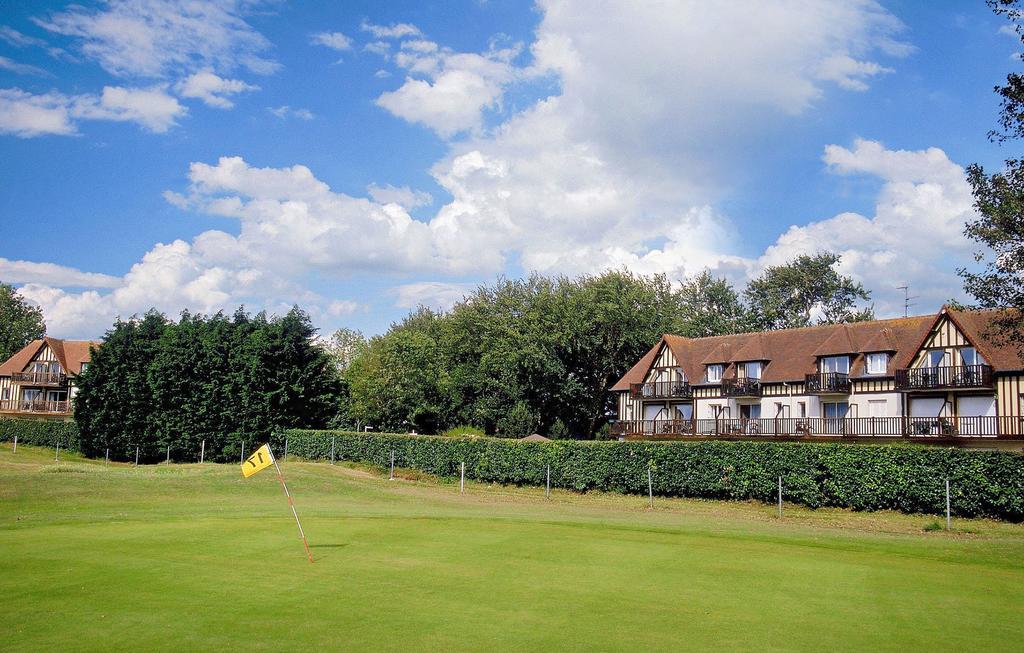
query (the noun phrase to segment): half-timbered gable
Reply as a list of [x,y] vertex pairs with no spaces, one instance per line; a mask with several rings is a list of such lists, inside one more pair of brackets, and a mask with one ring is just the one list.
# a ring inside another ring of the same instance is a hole
[[74,379],[88,363],[90,356],[90,348],[98,344],[86,341],[69,341],[46,337],[32,342],[0,365],[0,413],[49,417],[66,417],[70,415],[75,392]]
[[939,314],[857,323],[693,339],[665,335],[611,390],[620,394],[618,432],[623,435],[638,433],[689,436],[730,434],[900,436],[941,437],[959,435],[1021,433],[1024,410],[1024,366],[1013,347],[994,345],[986,331],[996,313],[989,311],[955,311],[945,308]]

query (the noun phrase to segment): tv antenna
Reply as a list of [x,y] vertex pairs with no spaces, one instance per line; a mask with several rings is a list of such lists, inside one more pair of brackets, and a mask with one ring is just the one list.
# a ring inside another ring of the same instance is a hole
[[909,296],[909,285],[905,283],[904,285],[896,287],[899,290],[904,290],[904,317],[908,317],[910,307],[915,305],[910,301],[919,297],[917,296]]

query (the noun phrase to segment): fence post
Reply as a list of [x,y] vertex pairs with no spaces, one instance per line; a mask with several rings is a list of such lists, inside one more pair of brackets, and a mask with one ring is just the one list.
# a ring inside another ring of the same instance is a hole
[[287,461],[288,453],[288,446],[289,442],[287,436],[286,439],[284,450],[284,457],[283,459],[285,463]]
[[109,447],[107,447],[105,453],[105,464],[109,464]]
[[781,519],[783,515],[783,506],[782,483],[782,478],[781,474],[778,478],[778,515]]
[[14,437],[13,451],[12,454],[16,454],[18,440],[18,436],[16,434]]
[[244,464],[245,456],[244,457],[245,449],[245,441],[244,438],[241,442],[241,449],[240,464]]
[[167,450],[167,456],[166,461],[168,465],[170,462],[170,449],[171,449],[170,445],[168,445]]
[[395,455],[395,452],[392,448],[390,459],[390,471],[389,480],[394,480]]
[[205,452],[205,438],[201,443],[201,449],[200,464],[204,464]]
[[945,479],[946,501],[946,531],[951,530],[951,506],[950,487],[950,483],[949,479]]
[[548,464],[546,468],[546,498],[550,499],[551,488],[550,481],[550,465]]
[[463,461],[460,466],[461,467],[460,476],[460,493],[464,493],[465,477],[465,464]]
[[652,471],[650,467],[648,467],[648,478],[649,496],[650,508],[654,509],[653,494],[653,475]]
[[60,442],[58,441],[56,447],[55,460],[56,462],[59,458]]
[[136,451],[135,462],[135,466],[138,466],[139,454],[139,446],[137,446]]
[[332,436],[331,460],[331,464],[334,465],[335,463],[335,454],[336,436]]

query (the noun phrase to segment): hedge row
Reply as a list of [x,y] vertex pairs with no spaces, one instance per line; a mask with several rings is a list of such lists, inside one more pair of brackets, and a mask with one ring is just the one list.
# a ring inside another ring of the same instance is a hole
[[0,441],[13,442],[16,435],[19,444],[43,446],[55,448],[59,442],[61,448],[74,451],[79,451],[79,429],[74,421],[35,420],[0,418]]
[[708,442],[603,442],[581,441],[528,442],[490,438],[457,438],[322,431],[290,430],[286,432],[290,454],[313,460],[329,460],[333,441],[335,459],[387,466],[393,450],[398,467],[417,469],[443,477],[458,476],[460,463],[465,462],[467,478],[504,484],[543,485],[548,464],[553,486],[579,491],[595,490],[647,494],[647,469],[653,470],[653,489],[657,495],[719,499],[775,501],[779,475],[783,477],[785,500],[811,507],[831,506],[863,510],[891,509],[911,513],[943,514],[945,507],[945,478],[951,480],[952,511],[959,516],[984,516],[1017,521],[1024,521],[1024,456],[1008,452],[907,445],[853,445],[840,443]]

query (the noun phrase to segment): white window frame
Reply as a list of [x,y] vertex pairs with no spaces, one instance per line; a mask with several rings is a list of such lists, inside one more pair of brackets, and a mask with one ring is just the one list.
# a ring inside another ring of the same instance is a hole
[[877,353],[870,353],[866,355],[866,373],[872,375],[879,375],[887,373],[889,354],[882,352]]
[[[758,361],[752,361],[744,363],[744,370],[745,378],[756,380],[760,380],[763,369],[762,367],[762,363]],[[756,374],[751,374],[752,369],[756,371]]]
[[850,356],[829,356],[827,357],[822,357],[819,362],[819,371],[822,373],[834,373],[849,374],[850,364]]
[[710,383],[717,383],[721,382],[724,372],[724,365],[720,364],[708,364],[706,370],[706,380]]

